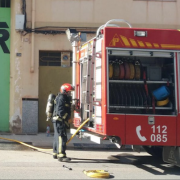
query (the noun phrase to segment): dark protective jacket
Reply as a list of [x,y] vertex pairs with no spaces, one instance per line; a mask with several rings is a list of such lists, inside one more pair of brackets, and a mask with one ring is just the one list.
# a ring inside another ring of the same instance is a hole
[[54,104],[54,108],[53,117],[58,116],[63,119],[66,120],[68,120],[71,116],[71,97],[66,95],[67,94],[62,94],[60,93],[56,96]]

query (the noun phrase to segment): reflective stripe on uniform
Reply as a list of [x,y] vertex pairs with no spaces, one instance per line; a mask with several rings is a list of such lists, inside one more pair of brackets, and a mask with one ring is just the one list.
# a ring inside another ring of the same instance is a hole
[[[62,138],[63,137],[59,136],[59,153],[61,153],[62,149]],[[58,154],[58,156],[59,156],[59,155]]]
[[54,116],[53,119],[54,120],[62,121],[62,119],[58,116]]
[[68,122],[65,121],[65,124],[69,127],[70,126]]
[[68,114],[69,113],[65,113],[65,116],[64,114],[63,119],[67,119],[66,118]]
[[59,155],[58,153],[58,157],[66,157],[66,154],[64,154],[60,153]]
[[66,107],[69,107],[69,104],[65,104]]

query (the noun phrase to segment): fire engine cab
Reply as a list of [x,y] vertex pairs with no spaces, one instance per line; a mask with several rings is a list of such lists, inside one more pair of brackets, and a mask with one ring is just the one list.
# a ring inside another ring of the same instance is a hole
[[[77,129],[88,117],[89,120],[84,127],[84,135],[91,134],[94,138],[94,135],[101,138],[106,137],[121,147],[124,145],[132,145],[135,150],[138,147],[143,147],[149,154],[162,156],[164,161],[180,166],[180,30],[166,29],[157,29],[133,28],[127,21],[120,19],[114,19],[99,27],[94,38],[83,44],[80,43],[81,35],[69,33],[69,40],[71,41],[73,49],[73,84],[75,87],[73,98],[75,106],[74,113],[74,125]],[[126,23],[127,27],[120,27],[119,23]]]

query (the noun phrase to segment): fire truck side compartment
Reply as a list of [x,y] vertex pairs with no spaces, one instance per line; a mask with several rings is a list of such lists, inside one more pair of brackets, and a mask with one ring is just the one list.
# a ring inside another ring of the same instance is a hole
[[[173,38],[169,39],[170,34],[173,36],[179,36],[179,32],[172,30],[144,29],[147,33],[146,37],[134,37],[134,30],[139,30],[136,28],[119,28],[105,27],[103,33],[100,38],[96,40],[96,55],[93,67],[94,71],[93,106],[91,123],[85,125],[84,129],[102,135],[112,137],[120,137],[122,144],[165,146],[169,146],[180,145],[179,141],[180,137],[179,128],[180,130],[179,105],[179,87],[178,83],[179,65],[177,58],[179,58],[178,49],[178,43],[177,38]],[[93,43],[90,41],[85,43],[77,54],[79,63],[76,66],[77,71],[76,76],[77,97],[81,103],[80,113],[75,112],[74,124],[77,128],[80,123],[89,117],[89,113],[83,110],[86,105],[85,98],[81,91],[82,90],[81,83],[83,83],[82,76],[86,76],[82,72],[82,68],[86,64],[80,65],[83,61],[83,55],[87,53],[86,47],[89,47],[88,43]],[[163,98],[156,99],[155,92],[158,96]],[[124,69],[123,74],[120,74],[123,67]],[[90,108],[88,104],[86,108]]]
[[136,146],[143,146],[150,150],[154,150],[154,154],[158,150],[161,155],[163,149],[163,158],[165,162],[169,162],[176,165],[180,165],[180,150],[178,146],[180,146],[180,86],[179,88],[180,80],[180,33],[178,30],[164,29],[157,29],[110,27],[102,26],[97,32],[96,37],[82,45],[77,53],[76,74],[76,95],[77,101],[74,116],[74,126],[78,127],[86,118],[90,118],[89,123],[84,126],[81,135],[90,136],[87,134],[92,133],[92,140],[97,134],[96,142],[101,143],[102,137],[109,137],[109,139],[115,139],[121,145],[126,145],[130,144]]

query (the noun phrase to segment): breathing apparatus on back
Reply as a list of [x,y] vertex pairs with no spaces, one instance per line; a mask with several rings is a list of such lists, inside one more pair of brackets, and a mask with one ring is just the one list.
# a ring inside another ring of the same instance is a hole
[[46,110],[47,120],[45,121],[48,121],[52,118],[54,109],[54,101],[56,96],[53,94],[49,94],[47,101]]

